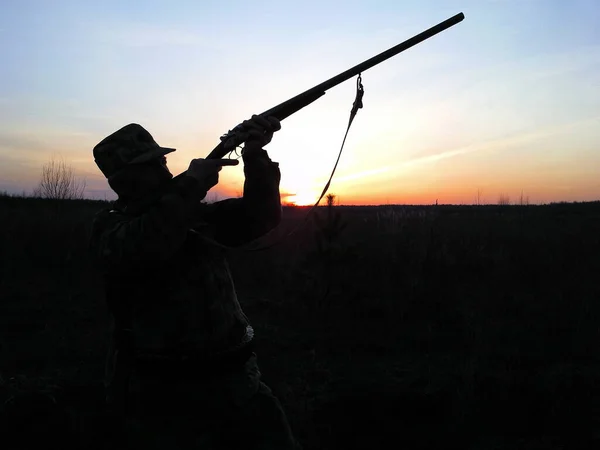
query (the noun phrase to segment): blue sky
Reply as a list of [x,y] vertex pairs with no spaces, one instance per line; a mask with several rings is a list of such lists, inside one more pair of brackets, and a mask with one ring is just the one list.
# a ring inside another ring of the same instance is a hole
[[[190,159],[209,154],[221,134],[254,113],[265,110],[461,11],[467,16],[462,23],[363,73],[365,102],[355,121],[330,191],[339,195],[342,203],[472,203],[478,189],[486,202],[495,203],[501,193],[516,198],[522,191],[534,202],[600,199],[600,154],[598,147],[600,132],[600,5],[597,1],[512,0],[320,2],[162,1],[116,2],[14,0],[4,3],[0,23],[0,191],[29,192],[36,186],[42,165],[54,155],[65,158],[87,182],[87,196],[111,199],[111,192],[93,161],[91,148],[104,137],[127,123],[138,122],[149,130],[160,144],[178,148],[168,159],[174,173],[184,171]],[[305,204],[320,192],[335,161],[354,96],[354,79],[329,91],[325,97],[286,120],[267,149],[282,168],[282,192]],[[241,167],[223,169],[220,185],[210,195],[219,198],[240,194],[243,178]]]

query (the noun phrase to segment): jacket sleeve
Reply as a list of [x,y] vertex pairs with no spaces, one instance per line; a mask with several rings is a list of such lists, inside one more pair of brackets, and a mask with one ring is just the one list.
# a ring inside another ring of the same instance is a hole
[[198,206],[206,194],[199,189],[196,180],[190,177],[184,177],[176,189],[164,195],[154,204],[139,214],[131,215],[117,209],[98,213],[93,222],[90,243],[90,249],[97,262],[104,267],[125,267],[131,264],[138,266],[150,265],[168,260],[183,244],[194,220]]
[[279,187],[281,176],[278,163],[272,161],[265,150],[260,150],[249,154],[243,154],[245,179],[243,195],[241,198],[229,199],[202,206],[198,217],[200,222],[210,226],[214,239],[221,244],[231,246],[239,246],[252,241],[264,235],[280,224],[282,212]]

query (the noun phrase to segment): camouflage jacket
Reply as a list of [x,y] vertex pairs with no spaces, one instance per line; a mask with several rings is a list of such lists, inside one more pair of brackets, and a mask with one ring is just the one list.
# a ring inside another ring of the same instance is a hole
[[163,195],[158,201],[140,212],[134,213],[116,203],[113,209],[100,212],[94,219],[91,240],[91,249],[104,274],[108,307],[114,321],[111,326],[117,329],[127,326],[131,330],[136,354],[151,355],[199,356],[223,352],[238,346],[250,337],[252,330],[239,304],[225,256],[225,251],[221,246],[240,246],[257,238],[276,227],[282,217],[279,190],[280,172],[277,163],[272,162],[265,150],[244,156],[245,180],[243,197],[206,204],[200,202],[202,196],[194,179],[186,176],[176,192]]

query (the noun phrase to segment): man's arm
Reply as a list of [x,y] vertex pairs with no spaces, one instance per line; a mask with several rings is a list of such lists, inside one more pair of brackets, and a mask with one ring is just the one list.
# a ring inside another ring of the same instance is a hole
[[125,267],[130,264],[141,266],[167,261],[181,246],[185,241],[189,230],[195,222],[201,201],[212,187],[218,183],[218,175],[223,166],[238,165],[238,160],[212,159],[208,160],[199,158],[191,161],[185,176],[178,178],[172,189],[168,190],[153,205],[134,215],[117,210],[101,212],[94,221],[90,246],[98,261],[105,266],[116,266]]
[[282,211],[281,207],[279,186],[281,176],[278,163],[271,161],[266,151],[261,148],[246,148],[243,155],[245,180],[243,198],[229,199],[202,206],[199,215],[200,221],[206,223],[213,231],[215,240],[222,244],[230,246],[237,246],[245,244],[259,238],[273,229],[280,223]]

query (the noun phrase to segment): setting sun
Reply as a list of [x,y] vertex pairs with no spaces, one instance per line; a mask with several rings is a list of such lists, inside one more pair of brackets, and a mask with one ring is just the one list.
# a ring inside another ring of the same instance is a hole
[[302,192],[297,194],[291,195],[286,198],[285,203],[287,203],[298,206],[311,206],[315,204],[318,198],[318,194],[311,192]]

